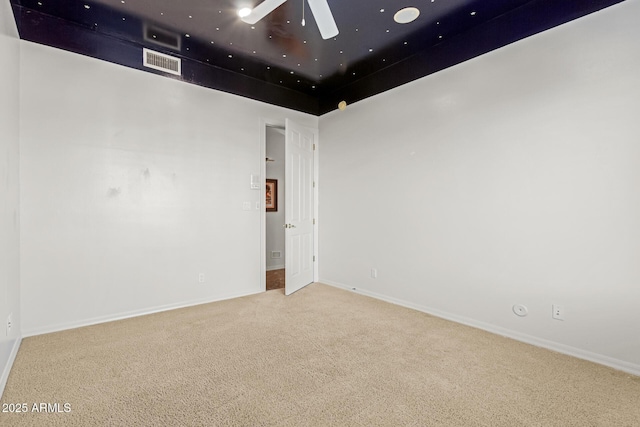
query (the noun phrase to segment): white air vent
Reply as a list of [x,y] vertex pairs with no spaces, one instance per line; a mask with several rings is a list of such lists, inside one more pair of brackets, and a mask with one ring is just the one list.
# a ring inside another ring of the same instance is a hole
[[281,257],[281,251],[272,251],[271,254],[271,258],[274,259],[280,259]]
[[180,58],[176,58],[171,56],[147,49],[143,47],[143,65],[146,67],[162,71],[176,75],[181,75],[181,62]]

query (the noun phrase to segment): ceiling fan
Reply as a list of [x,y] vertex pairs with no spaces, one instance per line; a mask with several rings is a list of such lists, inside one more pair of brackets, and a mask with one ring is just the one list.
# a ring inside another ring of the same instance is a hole
[[[339,32],[336,24],[328,4],[326,0],[307,0],[312,13],[315,19],[323,39],[328,39],[336,36]],[[241,15],[241,19],[248,24],[254,24],[288,0],[265,0],[254,8],[243,15]],[[302,24],[304,27],[305,22],[303,17]]]

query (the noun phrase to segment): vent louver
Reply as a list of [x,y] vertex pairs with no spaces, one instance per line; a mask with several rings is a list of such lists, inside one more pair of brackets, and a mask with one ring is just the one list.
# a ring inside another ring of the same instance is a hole
[[181,75],[181,62],[180,58],[177,58],[148,49],[143,48],[143,66],[176,75]]

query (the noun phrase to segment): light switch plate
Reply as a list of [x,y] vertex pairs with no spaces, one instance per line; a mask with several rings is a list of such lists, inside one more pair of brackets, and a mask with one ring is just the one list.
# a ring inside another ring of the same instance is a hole
[[259,175],[251,174],[251,189],[260,189],[260,177]]

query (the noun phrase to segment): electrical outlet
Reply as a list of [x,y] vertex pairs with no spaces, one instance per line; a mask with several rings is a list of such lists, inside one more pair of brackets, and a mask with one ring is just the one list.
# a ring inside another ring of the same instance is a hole
[[204,273],[200,273],[198,277],[198,282],[200,283],[204,283],[205,281],[205,277]]
[[9,314],[8,318],[7,316],[6,329],[6,336],[8,336],[10,335],[13,324],[12,314]]
[[553,304],[552,307],[552,318],[558,320],[565,320],[565,313],[564,306]]

